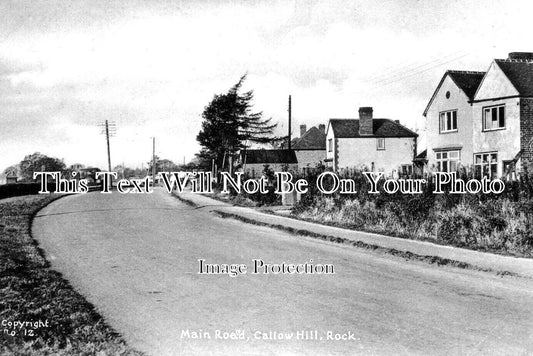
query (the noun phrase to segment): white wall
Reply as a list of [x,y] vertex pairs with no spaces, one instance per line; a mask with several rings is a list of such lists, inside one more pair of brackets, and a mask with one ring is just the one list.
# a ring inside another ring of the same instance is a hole
[[[328,160],[330,159],[334,160],[332,162],[332,166],[335,170],[336,165],[335,156],[335,147],[336,147],[334,134],[330,124],[328,124],[328,128],[326,134],[326,157]],[[333,143],[332,145],[332,149],[333,150],[329,151],[329,141],[331,138]]]
[[[473,150],[472,137],[473,132],[472,113],[472,106],[468,102],[468,98],[464,92],[458,87],[448,75],[442,84],[426,114],[426,131],[428,168],[431,172],[436,170],[436,153],[433,149],[454,146],[461,146],[460,157],[460,161],[462,165],[472,165],[473,161],[472,154]],[[457,110],[457,132],[445,133],[440,133],[439,116],[441,111]],[[450,97],[446,99],[446,93],[450,91]]]
[[391,175],[393,171],[397,171],[402,164],[412,164],[415,138],[385,138],[385,150],[377,150],[376,137],[370,137],[368,138],[342,138],[338,139],[338,159],[337,170],[344,168],[359,168],[366,167],[371,170],[372,162],[374,162],[375,171],[384,171],[387,175]]
[[296,158],[297,156],[298,167],[301,172],[305,167],[315,168],[320,162],[323,162],[326,157],[326,150],[295,150]]
[[[474,104],[473,117],[474,118],[473,153],[494,152],[498,152],[498,176],[503,175],[503,167],[502,160],[512,160],[520,150],[520,113],[519,98],[512,98],[500,100],[480,102]],[[492,131],[482,131],[483,107],[497,105],[499,104],[505,104],[505,129]]]
[[[473,153],[494,152],[498,152],[498,175],[501,176],[503,172],[502,160],[512,160],[520,150],[520,98],[496,99],[502,97],[506,97],[518,95],[517,91],[494,61],[490,67],[476,95],[475,100],[484,100],[473,104]],[[505,103],[505,129],[492,131],[487,131],[483,132],[483,108],[489,106],[493,106]]]
[[478,90],[474,99],[475,101],[480,100],[502,97],[510,96],[519,95],[518,91],[514,87],[505,75],[493,60]]

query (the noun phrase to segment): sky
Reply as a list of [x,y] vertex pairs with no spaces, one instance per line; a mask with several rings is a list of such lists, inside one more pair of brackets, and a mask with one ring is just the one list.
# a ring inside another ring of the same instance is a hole
[[446,69],[486,71],[493,58],[506,58],[509,52],[532,51],[530,16],[533,6],[530,1],[416,1],[412,0],[350,1],[257,1],[89,0],[1,0],[0,8],[0,171],[35,152],[63,159],[67,165],[77,163],[107,169],[106,141],[99,125],[107,120],[115,123],[116,131],[110,141],[112,166],[145,167],[152,154],[152,136],[156,141],[156,155],[180,163],[191,160],[200,148],[196,140],[202,122],[201,113],[215,94],[224,93],[247,72],[244,90],[254,90],[254,109],[279,124],[276,134],[287,134],[287,95],[292,95],[293,138],[299,136],[299,125],[313,126],[327,122],[329,118],[356,118],[359,106],[373,106],[374,116],[394,119],[423,135],[425,123],[422,113]]

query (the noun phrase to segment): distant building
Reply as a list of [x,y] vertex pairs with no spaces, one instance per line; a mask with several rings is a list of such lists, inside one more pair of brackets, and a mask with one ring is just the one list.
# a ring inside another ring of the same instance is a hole
[[325,125],[321,124],[316,127],[311,127],[308,131],[306,125],[300,125],[300,137],[292,140],[291,145],[292,150],[295,152],[298,164],[299,171],[304,172],[308,171],[317,167],[317,165],[324,164],[326,157],[326,142]]
[[330,119],[326,130],[327,164],[335,171],[352,168],[383,172],[388,176],[400,174],[412,175],[413,169],[412,163],[414,156],[417,134],[402,125],[398,121],[382,118],[373,118],[373,109],[369,107],[360,107],[359,112],[359,119]]
[[248,149],[246,150],[242,150],[239,157],[243,172],[251,177],[260,177],[264,169],[265,165],[267,165],[274,171],[282,171],[286,170],[297,171],[298,167],[298,163],[295,151],[286,149]]
[[0,184],[13,184],[18,182],[20,175],[20,169],[14,166],[7,168],[4,173],[5,175],[2,180]]

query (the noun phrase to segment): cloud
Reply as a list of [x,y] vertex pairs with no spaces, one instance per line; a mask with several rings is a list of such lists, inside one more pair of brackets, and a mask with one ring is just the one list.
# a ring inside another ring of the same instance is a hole
[[6,36],[0,39],[0,119],[2,123],[0,167],[16,162],[19,157],[36,150],[53,152],[69,161],[106,166],[105,147],[96,127],[99,122],[112,119],[118,126],[112,149],[115,159],[135,166],[149,159],[150,137],[158,137],[159,155],[181,161],[184,154],[189,160],[198,149],[195,138],[200,127],[202,110],[215,94],[228,90],[242,74],[249,72],[246,88],[255,90],[255,109],[285,125],[287,116],[287,95],[293,94],[293,115],[295,123],[313,125],[326,122],[329,117],[355,117],[359,106],[373,106],[377,115],[398,119],[412,127],[419,125],[422,111],[442,74],[447,68],[485,70],[492,58],[505,56],[507,51],[522,50],[529,33],[526,6],[511,6],[498,1],[491,6],[475,1],[438,3],[405,0],[370,3],[366,1],[318,1],[256,2],[81,1],[73,3],[18,2],[0,7],[0,28]]

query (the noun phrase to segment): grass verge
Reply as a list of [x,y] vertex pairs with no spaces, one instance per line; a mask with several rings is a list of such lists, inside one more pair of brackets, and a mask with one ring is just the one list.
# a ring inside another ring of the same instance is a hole
[[294,228],[279,224],[274,224],[262,222],[244,217],[237,214],[229,213],[214,209],[213,213],[222,218],[231,218],[245,223],[277,229],[291,234],[309,237],[331,242],[370,250],[391,255],[408,260],[414,260],[426,263],[433,264],[440,266],[448,266],[465,269],[469,269],[479,271],[493,273],[500,276],[506,276],[523,277],[513,272],[505,271],[499,271],[489,268],[485,268],[459,261],[435,256],[421,255],[406,251],[402,251],[391,248],[387,248],[372,244],[331,235],[320,234],[307,230]]
[[143,355],[127,346],[119,334],[109,327],[91,304],[81,295],[58,273],[49,268],[49,263],[31,235],[31,222],[38,210],[61,196],[53,195],[30,195],[0,200],[0,354],[23,355]]

